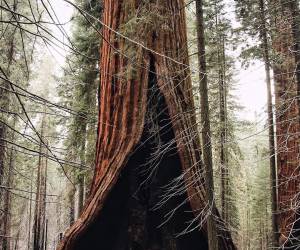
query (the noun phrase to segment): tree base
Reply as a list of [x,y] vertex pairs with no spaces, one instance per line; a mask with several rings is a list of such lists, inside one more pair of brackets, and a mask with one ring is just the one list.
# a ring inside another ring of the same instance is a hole
[[[165,186],[169,184],[182,174],[182,168],[177,149],[173,130],[165,100],[158,88],[155,75],[150,73],[149,80],[148,107],[146,117],[146,123],[141,141],[122,170],[117,182],[108,196],[100,215],[87,230],[77,241],[75,250],[145,250],[208,250],[207,240],[203,231],[196,228],[191,232],[179,236],[189,225],[195,217],[190,206],[186,192],[182,192],[178,195],[171,197],[166,203],[159,207],[157,206],[165,193]],[[174,214],[170,218],[166,215],[173,210]],[[154,127],[159,128],[153,132]]]

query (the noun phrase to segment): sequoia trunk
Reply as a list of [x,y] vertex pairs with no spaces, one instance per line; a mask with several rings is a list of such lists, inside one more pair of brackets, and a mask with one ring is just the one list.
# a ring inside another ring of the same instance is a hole
[[[155,3],[136,0],[119,0],[115,1],[105,0],[104,4],[103,31],[100,68],[101,69],[100,98],[96,160],[96,166],[90,194],[79,220],[67,231],[58,249],[64,250],[75,249],[99,249],[106,250],[141,249],[149,250],[156,249],[180,249],[185,250],[207,249],[207,241],[205,219],[206,194],[204,188],[203,169],[200,156],[201,152],[194,107],[188,61],[184,6],[184,0],[160,0]],[[235,249],[228,231],[223,228],[219,233],[220,249]],[[194,213],[185,213],[190,210]]]
[[300,183],[298,178],[299,174],[299,134],[300,130],[299,123],[299,109],[297,81],[295,77],[295,72],[296,64],[295,57],[293,53],[293,39],[292,28],[293,30],[292,14],[289,9],[285,8],[284,1],[273,0],[274,14],[273,19],[276,26],[276,34],[273,40],[273,46],[280,60],[274,64],[275,96],[276,98],[276,121],[277,143],[278,188],[278,223],[280,234],[280,243],[284,247],[290,247],[298,245],[296,238],[299,237],[298,208],[297,209],[299,188]]

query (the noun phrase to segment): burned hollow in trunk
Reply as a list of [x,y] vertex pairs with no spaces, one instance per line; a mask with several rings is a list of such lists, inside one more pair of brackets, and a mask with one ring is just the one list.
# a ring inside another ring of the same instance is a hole
[[[134,249],[179,249],[186,250],[207,249],[207,241],[205,235],[198,229],[178,237],[188,226],[194,218],[192,210],[188,202],[187,193],[177,190],[178,194],[173,197],[166,191],[167,187],[171,188],[173,181],[181,176],[182,169],[177,149],[173,130],[165,100],[158,88],[155,74],[149,72],[148,102],[144,130],[140,141],[123,169],[117,182],[108,196],[102,211],[99,216],[79,239],[74,249],[78,250],[85,249],[119,250]],[[169,195],[170,199],[164,204],[159,206],[160,202]],[[167,216],[172,210],[175,214]],[[153,63],[150,70],[154,71]]]
[[[165,0],[155,3],[136,0],[125,1],[119,0],[114,2],[106,0],[104,4],[103,22],[107,25],[103,29],[103,42],[101,50],[100,73],[100,105],[97,136],[95,172],[89,197],[80,217],[65,234],[65,236],[58,249],[62,250],[85,249],[143,249],[147,250],[158,249],[207,249],[205,217],[207,211],[203,172],[203,166],[201,162],[201,149],[195,112],[189,66],[184,7],[184,0]],[[229,233],[220,220],[218,232],[220,249],[235,249]],[[128,40],[115,32],[117,29],[133,40]],[[192,232],[178,236],[185,229]],[[163,203],[160,202],[169,195],[170,199]],[[146,48],[132,41],[140,41]],[[170,189],[175,186],[180,189]]]

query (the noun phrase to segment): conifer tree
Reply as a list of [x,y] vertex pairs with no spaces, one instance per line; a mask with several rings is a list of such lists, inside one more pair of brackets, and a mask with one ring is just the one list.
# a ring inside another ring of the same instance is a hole
[[[104,15],[103,41],[100,66],[101,82],[100,110],[96,158],[96,167],[90,197],[82,215],[66,234],[65,238],[61,244],[59,249],[82,249],[95,247],[99,234],[104,235],[99,243],[103,249],[135,248],[154,249],[171,249],[175,247],[191,250],[201,248],[207,249],[206,230],[197,226],[204,222],[201,214],[206,215],[208,209],[204,185],[203,166],[200,160],[200,146],[195,118],[189,73],[187,69],[188,61],[184,7],[184,1],[160,1],[156,3],[145,1],[104,1]],[[228,231],[223,226],[218,228],[219,248],[224,249],[235,249]],[[172,198],[172,193],[163,194],[163,185],[175,185],[175,189],[183,190],[179,196]],[[153,165],[144,161],[153,154],[153,147],[158,149],[155,154],[159,161]],[[156,137],[150,136],[152,131],[150,124],[156,125]],[[149,172],[155,166],[155,168],[145,184],[145,171]],[[188,217],[196,223],[184,229]],[[185,207],[192,209],[193,214],[185,214]],[[168,221],[164,219],[167,214],[172,215]],[[120,207],[124,207],[121,213],[115,210]],[[150,209],[160,203],[156,210]],[[115,30],[119,30],[124,37],[119,35]],[[181,236],[175,237],[177,231]],[[163,197],[163,201],[159,201],[159,197]],[[172,165],[172,171],[167,167]],[[177,185],[173,180],[179,180]]]
[[238,231],[238,210],[236,201],[237,193],[235,190],[235,176],[240,173],[238,161],[242,156],[236,136],[238,129],[244,123],[235,115],[242,109],[233,93],[236,84],[234,79],[235,71],[234,58],[228,55],[238,47],[238,42],[235,37],[231,22],[224,11],[226,8],[226,2],[221,0],[206,2],[204,14],[207,28],[205,33],[207,53],[206,52],[207,64],[209,101],[211,108],[210,116],[212,127],[212,137],[213,159],[215,167],[215,180],[217,197],[221,197],[217,201],[217,205],[219,205],[222,212],[222,216],[228,225]]
[[[88,2],[79,0],[75,3],[88,13],[84,16],[80,13],[76,13],[74,17],[73,32],[73,42],[78,51],[82,51],[82,54],[72,54],[67,57],[68,65],[64,72],[64,76],[59,87],[59,91],[64,104],[71,107],[78,112],[66,125],[68,126],[68,137],[65,143],[70,153],[69,156],[70,159],[78,160],[83,166],[87,166],[93,170],[94,160],[96,128],[97,100],[97,86],[99,82],[98,64],[99,44],[101,40],[98,33],[95,29],[100,27],[99,23],[91,17],[99,16],[101,12],[101,1],[92,1]],[[75,211],[77,211],[77,216],[81,213],[86,196],[89,190],[90,177],[90,172],[83,170],[76,170],[72,170],[77,188],[77,207],[75,210],[75,190],[70,187],[71,217],[75,217]],[[71,90],[67,93],[65,89]],[[91,27],[92,24],[96,27]]]
[[269,13],[266,5],[263,0],[251,1],[246,1],[242,0],[237,2],[237,14],[243,26],[242,28],[244,32],[250,36],[250,38],[255,40],[256,44],[252,46],[245,47],[243,53],[245,60],[258,59],[264,61],[267,92],[267,108],[268,120],[269,142],[270,173],[270,179],[271,191],[270,196],[272,207],[272,243],[274,247],[278,247],[278,223],[277,216],[278,212],[277,187],[277,169],[276,162],[275,139],[275,126],[273,106],[272,95],[272,91],[271,72],[274,66],[273,55],[274,54],[271,47],[271,39],[273,31],[270,25],[270,17],[271,13]]
[[26,88],[28,82],[30,58],[28,57],[32,43],[32,37],[25,36],[22,27],[11,24],[20,21],[20,17],[16,13],[23,15],[27,14],[29,2],[21,2],[13,0],[8,0],[1,3],[0,27],[1,27],[0,52],[0,110],[0,195],[0,249],[11,250],[12,216],[11,210],[13,206],[13,198],[10,190],[14,185],[14,174],[13,169],[15,164],[16,152],[15,148],[12,143],[16,137],[15,132],[19,119],[18,114],[20,107],[15,105],[16,97],[12,90],[10,82],[20,82],[20,86]]
[[205,182],[207,201],[209,205],[210,209],[207,221],[208,241],[208,245],[210,250],[215,250],[219,249],[217,234],[217,227],[215,217],[217,213],[216,209],[213,174],[212,146],[211,140],[210,115],[209,105],[208,98],[208,85],[207,80],[205,42],[204,29],[203,1],[201,0],[196,0],[197,38],[198,51],[199,69],[199,80],[200,78],[199,86],[200,102],[201,116],[201,120],[202,126],[201,133],[203,156],[203,163],[205,167]]

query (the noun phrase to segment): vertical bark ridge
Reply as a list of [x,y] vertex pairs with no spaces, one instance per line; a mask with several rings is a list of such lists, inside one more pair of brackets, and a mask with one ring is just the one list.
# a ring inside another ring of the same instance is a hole
[[[185,175],[185,180],[189,182],[194,181],[193,185],[186,184],[190,205],[196,217],[206,204],[203,177],[199,176],[199,171],[202,171],[200,143],[197,128],[190,75],[190,70],[184,65],[188,65],[187,41],[183,0],[161,0],[156,3],[150,1],[149,5],[157,16],[151,20],[156,24],[156,28],[150,28],[154,23],[142,24],[134,30],[134,35],[143,37],[144,45],[160,53],[180,61],[182,65],[171,61],[165,57],[150,52],[119,37],[108,28],[103,27],[103,40],[100,65],[101,74],[100,89],[100,104],[95,172],[89,198],[79,220],[66,232],[65,237],[58,249],[62,250],[73,249],[82,236],[86,233],[90,225],[97,220],[108,198],[109,193],[113,192],[113,187],[124,174],[120,175],[123,168],[128,167],[127,161],[141,141],[141,137],[144,129],[148,90],[150,62],[153,63],[159,89],[165,99],[168,112],[170,116],[172,130],[174,131],[177,150],[180,158],[180,164]],[[114,30],[123,31],[123,25],[127,23],[135,12],[141,11],[144,2],[139,0],[119,1],[104,0],[103,22]],[[234,245],[228,231],[220,229],[221,249],[235,249]],[[124,57],[123,53],[132,56]],[[142,33],[138,28],[144,28]],[[202,231],[205,232],[205,226]]]
[[278,6],[275,19],[276,31],[276,36],[273,40],[273,46],[280,60],[274,66],[275,93],[276,115],[277,151],[278,191],[278,222],[280,237],[280,243],[286,247],[295,243],[292,237],[299,237],[299,232],[300,226],[294,222],[299,219],[297,215],[298,211],[297,205],[299,201],[298,195],[300,182],[299,179],[299,154],[300,156],[299,145],[300,140],[299,133],[300,129],[299,120],[299,106],[297,94],[297,87],[295,75],[295,69],[297,69],[293,52],[292,21],[292,14],[285,8],[280,1],[274,0],[273,4]]

